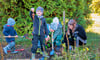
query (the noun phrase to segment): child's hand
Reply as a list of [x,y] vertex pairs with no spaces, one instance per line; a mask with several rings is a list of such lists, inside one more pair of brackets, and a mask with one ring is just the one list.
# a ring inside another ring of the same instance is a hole
[[31,8],[31,11],[34,12],[34,8]]
[[54,40],[53,38],[52,40]]
[[49,39],[45,38],[45,41],[48,42],[48,40]]
[[17,38],[18,36],[19,35],[14,36]]
[[52,29],[49,30],[52,32],[54,32],[54,30]]
[[67,32],[68,36],[70,33],[69,28],[68,26]]
[[46,42],[50,39],[49,35],[46,39],[45,37]]
[[10,34],[8,37],[9,38],[11,38]]
[[48,37],[47,37],[49,41],[50,39],[49,35]]

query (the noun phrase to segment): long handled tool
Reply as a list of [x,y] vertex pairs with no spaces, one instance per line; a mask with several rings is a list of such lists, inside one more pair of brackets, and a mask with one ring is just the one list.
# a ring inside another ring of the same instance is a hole
[[68,53],[69,51],[69,41],[67,33],[66,32],[66,36],[68,47]]
[[[10,38],[16,38],[16,36],[10,36]],[[8,36],[4,36],[2,37],[9,38],[9,36]],[[20,37],[25,37],[23,36],[17,36]]]
[[54,44],[53,35],[53,31],[52,33],[52,52],[51,50],[50,55],[54,55]]
[[[31,40],[28,36],[28,34],[23,35],[25,36],[19,36],[17,37],[24,38]],[[11,36],[11,38],[16,38],[16,36]],[[9,36],[8,36],[4,36],[2,37],[9,38]]]

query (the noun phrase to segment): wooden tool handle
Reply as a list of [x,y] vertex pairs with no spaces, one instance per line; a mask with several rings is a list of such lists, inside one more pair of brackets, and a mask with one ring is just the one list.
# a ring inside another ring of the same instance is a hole
[[54,44],[53,37],[53,31],[52,33],[52,49],[54,49],[54,48],[53,44],[54,46],[53,42]]
[[[9,38],[9,36],[8,36],[4,36],[2,37]],[[11,38],[17,37],[15,36],[11,36]]]
[[[16,36],[11,36],[10,38],[16,38]],[[8,36],[4,36],[2,37],[8,38],[10,37]],[[20,37],[24,37],[22,36],[17,36]]]
[[66,32],[66,36],[68,47],[68,52],[69,50],[69,41],[67,33]]

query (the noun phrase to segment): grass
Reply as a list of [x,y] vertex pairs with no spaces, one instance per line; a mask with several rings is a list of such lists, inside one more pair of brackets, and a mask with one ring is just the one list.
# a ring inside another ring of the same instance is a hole
[[99,45],[100,41],[100,34],[96,33],[88,32],[87,35],[87,45],[90,46],[92,45],[90,44],[95,45],[98,47],[99,47],[100,43]]
[[[96,45],[98,48],[100,44],[99,45],[100,41],[100,34],[97,33],[87,32],[87,46],[91,46],[91,44],[94,45]],[[28,45],[28,46],[32,44],[30,40],[23,38],[17,38],[16,40],[16,44],[20,45]],[[29,37],[32,38],[32,36]],[[26,43],[27,43],[28,44],[26,44]]]

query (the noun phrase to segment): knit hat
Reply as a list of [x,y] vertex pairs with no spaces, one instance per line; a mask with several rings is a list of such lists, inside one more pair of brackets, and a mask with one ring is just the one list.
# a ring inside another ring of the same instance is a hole
[[56,16],[53,20],[53,23],[59,24],[59,20]]
[[50,28],[54,30],[56,30],[58,28],[59,20],[56,16],[53,20],[53,22],[51,24]]
[[11,26],[15,24],[15,20],[13,18],[9,18],[7,22],[7,25],[11,25]]
[[70,20],[68,23],[70,25],[72,25],[76,23],[75,20],[71,19]]
[[43,14],[44,9],[42,7],[38,7],[36,10],[36,13],[39,9]]

